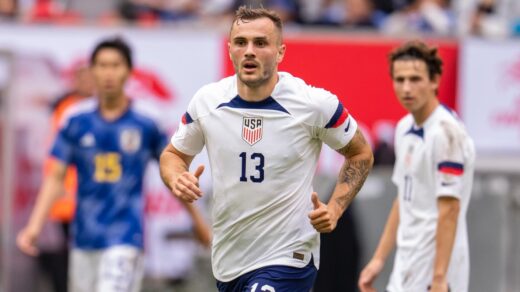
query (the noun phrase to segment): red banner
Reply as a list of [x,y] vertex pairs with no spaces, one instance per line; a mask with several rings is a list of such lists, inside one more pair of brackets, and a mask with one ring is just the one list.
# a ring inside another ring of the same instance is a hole
[[[395,122],[406,113],[397,101],[393,92],[392,83],[390,78],[387,57],[391,50],[401,44],[401,41],[393,40],[377,40],[373,38],[346,38],[342,36],[332,37],[291,37],[285,39],[287,49],[285,57],[279,68],[305,80],[308,84],[326,89],[336,94],[355,118],[371,129],[375,122],[379,120],[389,120]],[[453,109],[456,105],[458,43],[453,42],[427,42],[436,45],[444,62],[444,69],[439,91],[439,96],[442,102]],[[227,41],[226,39],[224,54],[224,76],[234,74],[234,70],[227,53]]]

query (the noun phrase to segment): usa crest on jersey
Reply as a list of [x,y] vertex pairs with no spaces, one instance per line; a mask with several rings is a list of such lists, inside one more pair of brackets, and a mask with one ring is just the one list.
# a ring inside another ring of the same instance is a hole
[[259,117],[243,117],[242,137],[244,141],[246,141],[248,144],[253,145],[262,139],[263,129],[263,118]]

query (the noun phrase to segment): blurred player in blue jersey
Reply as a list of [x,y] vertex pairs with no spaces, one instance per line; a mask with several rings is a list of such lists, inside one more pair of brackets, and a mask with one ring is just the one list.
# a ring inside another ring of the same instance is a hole
[[[70,272],[70,287],[72,292],[104,292],[119,291],[130,292],[139,291],[142,275],[143,223],[143,179],[148,162],[153,158],[157,159],[167,142],[166,136],[153,117],[153,110],[136,100],[132,100],[124,93],[124,86],[132,71],[132,58],[130,48],[123,40],[117,38],[104,41],[98,44],[91,55],[90,64],[97,91],[97,97],[83,101],[74,106],[66,113],[50,154],[55,161],[48,176],[42,186],[28,224],[18,235],[17,242],[21,250],[30,255],[37,254],[36,242],[52,203],[60,196],[67,165],[74,165],[77,169],[78,180],[77,207],[72,224],[72,246]],[[188,206],[191,213],[201,218],[192,206]]]
[[[371,150],[358,128],[355,120],[334,94],[308,85],[302,80],[284,72],[278,72],[278,65],[285,55],[285,46],[282,41],[282,24],[278,15],[266,9],[241,7],[237,11],[230,30],[229,53],[237,74],[200,88],[192,99],[179,127],[161,157],[160,167],[163,180],[177,197],[187,202],[195,201],[203,195],[198,186],[198,178],[205,167],[199,166],[193,174],[188,171],[192,159],[206,146],[211,166],[213,186],[212,209],[213,225],[212,264],[219,291],[299,291],[309,291],[313,285],[319,263],[319,232],[330,232],[335,229],[338,220],[360,189],[371,168],[373,159]],[[313,191],[312,182],[323,142],[346,157],[336,186],[328,205],[321,202]]]
[[468,135],[462,123],[454,112],[440,104],[437,97],[442,68],[442,62],[435,48],[431,48],[422,42],[412,41],[401,46],[390,54],[390,68],[395,93],[400,103],[409,113],[398,122],[395,135],[395,146],[396,158],[392,180],[398,188],[398,192],[379,243],[373,257],[361,273],[358,287],[364,292],[375,291],[372,285],[374,280],[381,271],[390,252],[397,245],[393,269],[386,291],[393,292],[409,291],[452,292],[467,292],[469,288],[469,256],[466,217],[472,186],[475,158],[475,151],[472,139]]

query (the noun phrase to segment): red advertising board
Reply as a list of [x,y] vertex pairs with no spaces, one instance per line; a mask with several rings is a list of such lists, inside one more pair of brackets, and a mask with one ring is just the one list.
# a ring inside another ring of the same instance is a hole
[[[379,40],[375,38],[348,38],[338,36],[334,38],[326,37],[291,37],[284,39],[287,46],[285,58],[279,67],[280,71],[286,71],[305,80],[309,84],[326,89],[336,94],[356,119],[371,128],[377,120],[389,120],[395,122],[406,113],[394,97],[387,60],[387,56],[391,50],[399,45],[402,41],[385,39]],[[456,108],[458,44],[454,41],[426,41],[430,44],[437,46],[445,64],[439,92],[440,100],[449,107]],[[224,75],[231,75],[234,71],[227,52],[227,42],[226,40],[224,54]]]

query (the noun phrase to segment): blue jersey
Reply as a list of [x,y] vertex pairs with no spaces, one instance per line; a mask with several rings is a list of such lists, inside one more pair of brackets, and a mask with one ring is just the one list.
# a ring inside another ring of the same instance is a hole
[[82,249],[99,249],[115,245],[125,244],[143,248],[143,179],[147,164],[151,158],[157,159],[168,140],[155,121],[133,102],[122,116],[113,121],[107,121],[100,115],[98,101],[89,100],[74,107],[65,119],[50,154],[66,164],[76,165],[78,176],[77,206],[72,226],[73,246]]

